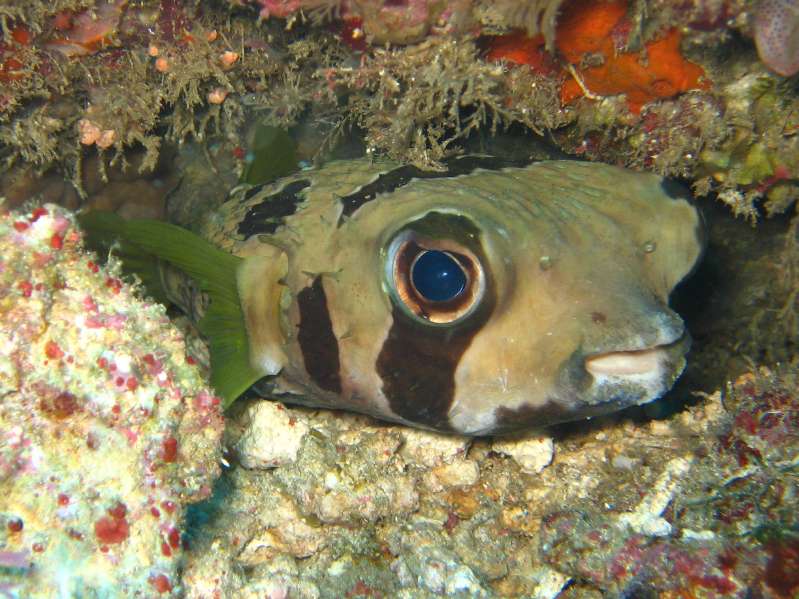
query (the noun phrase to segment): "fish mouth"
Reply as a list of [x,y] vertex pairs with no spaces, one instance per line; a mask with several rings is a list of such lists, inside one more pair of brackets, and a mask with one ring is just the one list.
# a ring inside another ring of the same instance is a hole
[[682,335],[665,343],[624,350],[617,350],[592,354],[583,358],[582,369],[593,380],[583,398],[586,404],[596,407],[603,405],[617,409],[631,405],[647,403],[664,394],[674,383],[685,367],[685,355],[690,345],[690,335],[683,331]]
[[685,367],[685,356],[691,344],[691,336],[682,328],[675,328],[671,333],[658,335],[660,343],[634,346],[640,339],[632,341],[632,348],[590,353],[576,351],[561,365],[553,393],[541,404],[522,404],[520,408],[498,408],[494,413],[498,420],[485,428],[467,430],[470,435],[505,433],[520,429],[553,425],[558,423],[596,417],[653,401],[670,389]]
[[577,350],[562,365],[558,374],[552,401],[562,406],[569,417],[553,416],[548,424],[561,421],[593,417],[617,411],[630,406],[648,403],[660,397],[671,388],[686,366],[686,355],[691,344],[690,334],[682,327],[674,327],[666,332],[662,330],[648,339],[638,337],[599,351],[588,352]]
[[585,359],[584,365],[587,372],[596,377],[623,377],[657,375],[662,371],[663,364],[673,352],[673,343],[635,350],[616,351],[593,355]]
[[691,343],[690,336],[679,318],[661,314],[657,320],[655,329],[648,334],[639,336],[635,339],[630,339],[627,344],[620,344],[615,347],[608,347],[606,351],[596,351],[583,356],[583,369],[598,382],[603,380],[630,381],[662,378],[675,369],[675,361],[683,358]]

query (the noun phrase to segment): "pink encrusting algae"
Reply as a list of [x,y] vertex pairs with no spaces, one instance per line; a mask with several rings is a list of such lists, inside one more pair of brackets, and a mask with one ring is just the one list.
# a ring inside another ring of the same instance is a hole
[[754,24],[754,36],[759,56],[765,65],[777,74],[785,76],[791,76],[799,72],[799,3],[795,0],[761,0],[756,10]]
[[118,265],[113,259],[104,267],[82,247],[82,236],[69,212],[49,204],[30,213],[12,213],[0,216],[0,483],[0,594],[6,589],[15,596],[36,597],[75,596],[91,592],[101,596],[176,596],[182,592],[180,573],[183,561],[181,528],[186,504],[207,497],[219,471],[222,419],[219,401],[204,384],[198,370],[187,360],[183,338],[167,319],[162,306],[139,299],[132,288],[120,279]]

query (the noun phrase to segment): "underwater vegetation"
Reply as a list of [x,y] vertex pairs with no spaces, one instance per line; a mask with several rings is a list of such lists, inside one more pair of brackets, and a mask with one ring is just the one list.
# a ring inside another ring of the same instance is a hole
[[245,169],[247,140],[240,139],[247,115],[256,112],[267,124],[290,127],[312,122],[312,135],[325,141],[308,145],[309,158],[322,153],[353,127],[363,130],[369,151],[423,167],[436,167],[478,131],[521,126],[548,137],[568,154],[686,178],[701,196],[713,192],[735,212],[754,219],[760,209],[771,215],[789,210],[797,196],[799,110],[789,77],[795,70],[798,25],[796,5],[789,1],[698,0],[676,3],[652,0],[646,2],[561,0],[519,2],[362,0],[348,3],[320,0],[233,1],[214,5],[186,0],[115,1],[65,0],[56,4],[1,2],[0,81],[0,157],[6,165],[41,174],[56,168],[85,196],[83,160],[97,152],[102,157],[92,168],[125,165],[131,150],[144,148],[146,157],[136,165],[143,173],[154,169],[158,154],[173,142],[222,134]]

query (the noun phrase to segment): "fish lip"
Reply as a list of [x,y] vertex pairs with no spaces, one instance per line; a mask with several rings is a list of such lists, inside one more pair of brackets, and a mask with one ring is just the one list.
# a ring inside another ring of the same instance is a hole
[[583,364],[585,371],[595,378],[604,377],[623,379],[645,376],[656,376],[664,372],[664,367],[677,354],[682,354],[686,353],[690,344],[690,337],[686,331],[676,339],[668,342],[643,347],[594,353],[585,357]]

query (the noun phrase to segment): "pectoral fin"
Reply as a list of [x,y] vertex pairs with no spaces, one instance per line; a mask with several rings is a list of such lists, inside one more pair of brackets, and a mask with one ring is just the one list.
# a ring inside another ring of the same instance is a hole
[[208,341],[211,361],[211,384],[222,398],[225,408],[266,373],[253,366],[250,356],[250,345],[244,313],[238,291],[238,273],[245,260],[218,249],[200,237],[184,229],[164,222],[144,219],[127,221],[112,213],[88,212],[79,216],[79,222],[86,232],[89,240],[102,247],[112,246],[114,240],[122,240],[126,255],[138,255],[138,261],[146,263],[145,257],[167,261],[196,281],[201,290],[211,298],[209,308],[197,325]]

